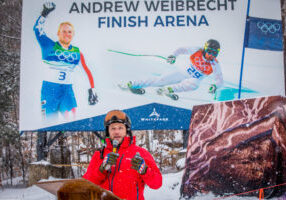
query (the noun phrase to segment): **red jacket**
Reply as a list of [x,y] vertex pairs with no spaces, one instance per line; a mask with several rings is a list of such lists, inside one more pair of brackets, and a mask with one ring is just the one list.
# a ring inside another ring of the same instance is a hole
[[[111,166],[111,172],[100,173],[99,168],[103,161],[100,157],[100,151],[96,151],[93,156],[91,160],[88,168],[86,173],[82,177],[100,186],[105,189],[112,191],[114,194],[123,199],[130,200],[144,200],[144,188],[146,183],[151,189],[157,189],[161,187],[162,183],[162,176],[151,154],[145,149],[135,145],[135,137],[133,137],[133,142],[134,143],[130,144],[130,137],[125,137],[124,140],[117,151],[119,155],[116,166]],[[145,161],[148,167],[147,171],[144,175],[140,175],[137,171],[131,168],[131,160],[135,155],[137,151]],[[106,141],[107,145],[104,151],[104,157],[111,152],[113,148],[111,142],[108,137]]]

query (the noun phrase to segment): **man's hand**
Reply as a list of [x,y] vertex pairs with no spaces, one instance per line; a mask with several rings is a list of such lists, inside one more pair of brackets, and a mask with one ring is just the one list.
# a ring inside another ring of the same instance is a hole
[[95,105],[98,101],[98,97],[95,91],[95,88],[92,88],[88,89],[89,96],[88,99],[89,105]]
[[100,167],[100,171],[103,173],[104,171],[109,170],[112,165],[116,165],[117,159],[119,156],[119,154],[117,153],[112,152],[107,155],[105,157],[103,161],[103,162]]
[[41,15],[41,16],[45,17],[51,12],[55,9],[56,6],[55,3],[51,2],[47,2],[43,5],[43,9]]
[[167,63],[174,64],[176,60],[176,56],[172,55],[171,55],[167,57]]
[[138,173],[142,175],[146,173],[148,167],[147,166],[144,159],[140,156],[139,152],[137,152],[135,156],[132,158],[131,163],[132,164],[131,168],[136,170]]
[[208,92],[212,94],[214,94],[216,92],[217,88],[218,87],[214,84],[211,84],[211,85]]

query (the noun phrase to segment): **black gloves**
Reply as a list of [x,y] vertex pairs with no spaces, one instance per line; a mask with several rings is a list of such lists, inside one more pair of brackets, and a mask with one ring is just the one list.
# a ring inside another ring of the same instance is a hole
[[140,156],[139,152],[137,152],[135,156],[132,158],[131,163],[132,164],[131,168],[136,170],[138,173],[142,175],[146,173],[148,167],[147,166],[144,159]]
[[45,17],[51,12],[55,9],[56,6],[55,3],[51,2],[47,2],[43,5],[43,9],[41,15],[41,16]]
[[217,86],[215,84],[211,84],[209,88],[209,91],[208,92],[212,94],[216,94],[215,93],[217,89]]
[[172,55],[171,55],[167,57],[167,63],[174,64],[176,60],[176,56]]
[[119,154],[117,153],[112,152],[108,154],[107,154],[104,159],[102,164],[101,164],[100,168],[99,168],[102,173],[105,171],[109,170],[110,169],[112,165],[116,165],[117,159],[119,156]]
[[[138,173],[142,175],[146,173],[147,171],[148,166],[146,165],[145,160],[141,157],[139,153],[137,152],[135,156],[131,159],[131,168],[136,170]],[[110,170],[110,169],[112,165],[116,165],[119,154],[117,153],[112,152],[108,154],[107,154],[104,159],[101,165],[100,166],[99,170],[103,173],[106,171]]]
[[95,88],[91,88],[89,89],[88,90],[88,95],[89,93],[88,99],[89,105],[95,105],[98,101],[98,97],[95,91]]

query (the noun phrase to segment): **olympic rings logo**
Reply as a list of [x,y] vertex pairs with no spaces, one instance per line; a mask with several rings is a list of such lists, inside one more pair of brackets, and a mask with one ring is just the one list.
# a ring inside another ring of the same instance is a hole
[[258,28],[264,33],[268,33],[268,32],[273,34],[277,32],[281,29],[281,25],[278,23],[272,23],[268,22],[266,23],[262,22],[258,22],[257,25]]
[[74,52],[64,51],[57,49],[55,52],[55,54],[58,58],[59,60],[63,61],[65,60],[69,62],[75,62],[73,61],[77,60],[78,57],[76,53]]

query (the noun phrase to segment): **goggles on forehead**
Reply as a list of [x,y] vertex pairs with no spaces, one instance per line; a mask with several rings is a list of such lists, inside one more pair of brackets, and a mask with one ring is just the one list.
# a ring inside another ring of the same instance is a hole
[[213,49],[209,47],[208,46],[205,50],[205,52],[216,57],[217,57],[220,51],[220,49]]
[[113,110],[115,111],[111,111],[108,113],[107,114],[104,121],[105,123],[105,125],[109,125],[113,123],[124,123],[126,122],[126,118],[127,118],[126,114],[118,110]]

